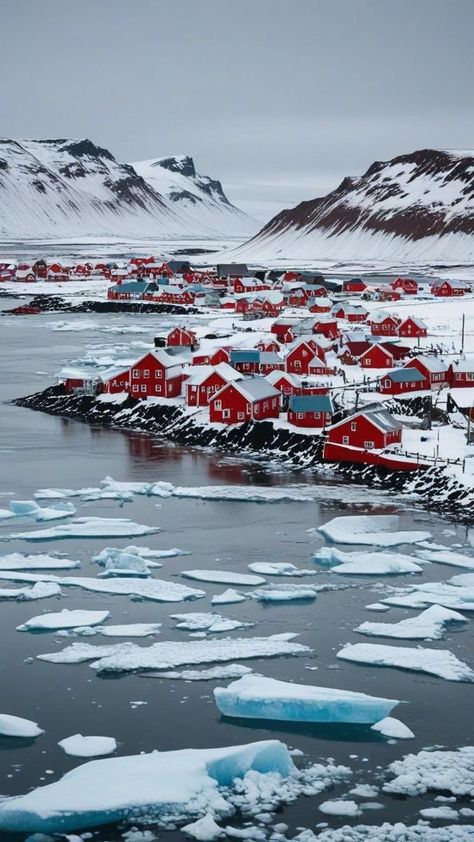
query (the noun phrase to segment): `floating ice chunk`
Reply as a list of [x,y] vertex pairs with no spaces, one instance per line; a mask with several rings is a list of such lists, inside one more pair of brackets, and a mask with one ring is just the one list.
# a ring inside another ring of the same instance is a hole
[[331,567],[331,572],[343,575],[394,575],[408,573],[417,573],[422,572],[422,568],[411,556],[395,553],[373,552],[360,551],[345,553],[333,547],[323,547],[313,555],[313,560],[317,563]]
[[431,533],[419,531],[396,531],[399,525],[399,515],[362,515],[360,516],[349,516],[337,517],[319,527],[318,531],[328,539],[337,543],[377,545],[384,547],[415,543],[426,540],[431,537]]
[[227,589],[221,594],[214,595],[211,599],[211,605],[228,604],[232,604],[241,602],[246,600],[246,596],[231,588]]
[[285,585],[269,585],[260,588],[254,591],[249,595],[261,602],[284,602],[298,600],[312,600],[316,599],[319,588],[315,586],[309,586],[293,584]]
[[25,794],[0,800],[0,830],[22,833],[36,831],[62,833],[149,815],[156,821],[161,817],[168,824],[185,822],[210,812],[218,816],[230,815],[234,812],[227,787],[232,789],[235,778],[243,784],[249,772],[262,776],[271,775],[275,785],[282,787],[286,778],[298,776],[286,746],[279,741],[271,740],[246,745],[212,749],[188,749],[90,761],[71,770],[58,781]]
[[68,755],[79,757],[94,757],[106,755],[113,753],[117,747],[117,743],[115,739],[111,737],[95,736],[84,736],[80,734],[75,734],[58,742],[58,744],[64,751]]
[[417,550],[417,556],[423,560],[437,563],[470,569],[474,571],[474,556],[470,556],[447,550],[440,551],[430,550]]
[[314,501],[314,495],[309,494],[307,490],[302,491],[298,486],[277,488],[260,487],[253,485],[244,486],[234,485],[219,485],[215,486],[191,487],[174,487],[172,491],[172,497],[197,498],[207,500],[214,500],[258,503],[295,502],[310,502]]
[[150,527],[136,523],[128,519],[122,518],[80,517],[68,523],[45,529],[22,533],[10,534],[9,539],[20,539],[31,541],[53,540],[71,538],[106,538],[135,536],[152,534],[160,531],[160,527]]
[[456,796],[474,796],[474,746],[466,746],[454,751],[429,751],[423,750],[416,754],[409,754],[402,759],[392,762],[388,768],[388,772],[395,776],[393,780],[383,785],[384,792],[410,796],[421,796],[430,791],[449,792]]
[[382,603],[375,602],[377,603],[373,603],[366,606],[366,610],[377,612],[386,612],[390,610],[390,606],[389,605],[385,605]]
[[386,717],[371,726],[371,730],[375,731],[388,738],[399,739],[411,739],[415,737],[414,733],[398,719],[390,717]]
[[146,637],[160,633],[161,623],[130,623],[132,624],[110,625],[101,627],[96,629],[97,633],[103,634],[104,636],[119,637]]
[[69,517],[75,514],[76,510],[72,503],[66,502],[58,502],[54,507],[42,508],[34,501],[11,501],[9,505],[11,510],[16,517],[30,517],[37,521],[48,521],[61,519]]
[[80,663],[93,660],[91,667],[99,672],[123,672],[137,670],[168,670],[181,666],[223,662],[243,659],[307,653],[311,651],[309,647],[293,642],[294,634],[285,633],[262,637],[209,639],[180,642],[173,641],[159,642],[147,647],[142,647],[132,643],[127,643],[99,646],[83,643],[75,643],[61,651],[37,656],[39,660],[55,663]]
[[361,810],[357,803],[352,800],[336,799],[332,799],[324,802],[320,804],[318,809],[323,813],[327,815],[338,816],[355,817],[361,814]]
[[217,706],[222,713],[227,716],[287,721],[373,723],[386,716],[399,702],[395,700],[375,697],[356,692],[306,685],[295,684],[255,675],[247,675],[232,683],[226,688],[215,688],[214,693]]
[[71,489],[48,488],[44,488],[38,490],[34,495],[35,499],[46,500],[62,500],[71,497],[79,496],[79,492],[75,490]]
[[449,581],[453,586],[464,588],[471,588],[474,594],[474,573],[469,573],[456,575],[452,577]]
[[253,626],[255,624],[228,619],[218,614],[210,613],[188,613],[186,614],[177,614],[171,615],[171,619],[178,620],[176,628],[190,631],[223,632],[231,631],[240,628]]
[[212,813],[208,812],[206,815],[194,822],[189,824],[182,828],[182,831],[189,836],[201,842],[214,842],[214,840],[218,840],[223,834],[223,830],[218,826],[213,817]]
[[213,680],[228,679],[238,678],[252,672],[251,668],[238,664],[228,664],[230,665],[200,670],[192,670],[172,671],[152,673],[145,673],[142,677],[162,678],[171,679],[182,679],[188,681]]
[[[64,577],[51,574],[37,574],[18,572],[0,572],[0,580],[5,579],[12,581],[55,583],[53,592],[44,595],[53,595],[60,592],[59,585],[64,586],[79,587],[89,591],[119,595],[161,602],[178,602],[189,599],[196,599],[206,596],[204,591],[189,587],[181,584],[153,578],[146,579],[123,577],[104,580],[99,578],[70,576]],[[0,594],[4,592],[0,590]]]
[[337,653],[337,657],[349,661],[379,666],[392,667],[431,674],[452,681],[463,681],[470,682],[474,681],[474,671],[449,651],[424,648],[397,647],[386,645],[358,643],[360,644],[347,644]]
[[383,599],[383,603],[399,607],[416,608],[426,608],[432,605],[439,605],[449,609],[464,611],[474,611],[474,588],[469,584],[462,586],[459,577],[453,577],[449,583],[439,582],[429,582],[414,586],[410,592],[401,595],[393,594]]
[[4,736],[26,738],[34,738],[45,732],[36,723],[30,720],[7,714],[0,714],[0,735]]
[[161,567],[162,565],[155,560],[180,556],[190,555],[190,551],[185,551],[178,548],[173,548],[166,550],[153,550],[147,547],[140,547],[132,545],[122,549],[109,547],[105,548],[99,553],[91,558],[93,561],[106,567],[107,560],[116,558],[119,555],[124,553],[139,557],[146,560],[148,567]]
[[259,585],[265,583],[265,579],[260,576],[249,574],[242,574],[230,571],[218,570],[195,569],[191,570],[182,571],[181,576],[195,580],[216,583],[220,583],[233,584],[242,586],[249,585]]
[[364,635],[409,639],[432,640],[442,639],[445,635],[446,629],[449,625],[467,623],[466,618],[461,614],[434,604],[417,616],[394,623],[382,623],[364,622],[354,630]]
[[350,790],[349,789],[349,794],[357,797],[364,798],[375,798],[379,793],[378,787],[372,785],[366,784],[359,784]]
[[64,558],[58,558],[45,554],[39,554],[25,555],[18,553],[14,553],[0,557],[0,570],[24,570],[47,569],[72,569],[80,566],[80,562]]
[[[118,576],[140,576],[147,577],[151,575],[149,565],[143,557],[129,553],[123,552],[118,552],[113,556],[106,559],[104,564],[105,572],[98,574],[103,577]],[[153,567],[159,567],[160,565],[155,563]]]
[[[384,822],[381,826],[359,824],[354,827],[348,825],[335,829],[320,830],[317,836],[310,830],[304,830],[293,838],[293,842],[472,842],[472,827],[467,825],[457,826],[452,824],[441,827],[430,827],[424,822],[409,826],[401,822],[391,824]],[[285,842],[285,836],[280,842]]]
[[422,809],[419,811],[423,818],[433,820],[457,820],[459,816],[458,811],[446,805],[446,806],[427,808]]
[[5,599],[15,599],[21,601],[27,601],[46,598],[60,595],[61,591],[58,584],[48,582],[38,581],[31,587],[15,588],[0,588],[0,600]]
[[150,495],[153,483],[136,481],[135,482],[121,481],[116,481],[111,477],[107,477],[99,483],[103,490],[129,494]]
[[256,562],[248,564],[248,568],[255,573],[264,575],[276,575],[294,577],[301,577],[311,575],[315,575],[315,570],[297,568],[294,564],[287,562]]
[[72,610],[65,609],[56,613],[50,613],[36,616],[17,627],[17,631],[50,631],[60,629],[68,629],[83,626],[94,626],[103,622],[110,615],[110,611],[93,611],[74,609]]

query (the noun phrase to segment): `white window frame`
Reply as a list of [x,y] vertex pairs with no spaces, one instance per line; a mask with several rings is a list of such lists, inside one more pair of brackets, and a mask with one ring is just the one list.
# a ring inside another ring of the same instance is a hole
[[367,449],[372,449],[374,446],[374,442],[372,441],[365,441],[364,444],[364,448]]
[[133,369],[132,371],[132,375],[133,379],[139,379],[140,375],[140,370],[138,369]]
[[222,408],[222,404],[221,400],[216,400],[214,403],[214,408],[217,410],[221,410]]
[[343,436],[342,439],[342,443],[345,445],[349,445],[349,436]]
[[238,412],[237,416],[238,420],[245,420],[245,413],[243,412]]
[[145,378],[149,378],[150,376],[150,369],[144,369],[143,372],[143,377]]
[[223,419],[229,419],[231,414],[230,411],[230,409],[225,409],[222,411],[222,415]]
[[357,422],[351,422],[351,432],[355,432],[357,429]]

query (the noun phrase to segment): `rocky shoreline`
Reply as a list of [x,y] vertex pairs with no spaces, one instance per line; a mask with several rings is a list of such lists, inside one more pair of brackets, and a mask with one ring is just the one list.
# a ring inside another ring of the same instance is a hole
[[[195,307],[139,301],[87,300],[75,303],[58,296],[39,294],[28,301],[28,307],[41,312],[93,313],[128,313],[133,314],[144,313],[178,315],[187,314],[185,315],[200,313],[199,309]],[[17,307],[2,311],[2,315],[16,314]],[[19,296],[7,296],[17,298]]]
[[312,468],[348,482],[409,495],[424,508],[437,511],[459,523],[474,524],[474,488],[465,485],[444,467],[434,467],[418,472],[390,472],[383,468],[346,463],[329,464],[323,460],[322,438],[302,434],[285,429],[275,429],[270,421],[246,424],[218,429],[198,421],[184,406],[138,401],[130,397],[120,401],[101,400],[100,396],[68,393],[63,385],[57,385],[35,394],[15,400],[15,405],[92,424],[147,432],[182,446],[212,448],[227,452],[275,460],[288,468],[299,469]]

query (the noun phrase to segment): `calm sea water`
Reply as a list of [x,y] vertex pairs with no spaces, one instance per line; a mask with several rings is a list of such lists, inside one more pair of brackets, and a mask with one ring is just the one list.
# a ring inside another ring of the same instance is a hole
[[[214,703],[211,689],[220,682],[184,682],[129,675],[109,679],[97,676],[86,664],[71,666],[49,664],[34,660],[37,654],[59,650],[73,640],[51,634],[17,633],[16,626],[42,611],[78,608],[109,609],[112,623],[162,622],[162,635],[137,642],[144,647],[157,640],[187,640],[187,632],[176,630],[169,614],[211,610],[210,597],[225,588],[205,583],[206,598],[191,603],[161,604],[64,588],[62,597],[28,603],[0,602],[0,710],[37,721],[46,733],[35,741],[0,738],[0,795],[14,795],[51,782],[82,761],[64,754],[56,742],[74,733],[115,736],[120,756],[144,751],[233,745],[272,737],[304,752],[303,764],[330,757],[354,769],[354,782],[380,783],[380,770],[405,754],[436,744],[455,749],[472,741],[472,686],[399,670],[351,665],[335,658],[344,643],[367,641],[352,630],[364,620],[398,621],[414,613],[394,608],[388,614],[375,615],[364,607],[381,596],[380,588],[412,582],[409,577],[343,579],[325,572],[306,581],[345,583],[349,589],[322,593],[314,603],[265,606],[252,601],[220,607],[223,615],[255,623],[255,627],[232,633],[234,637],[271,634],[284,631],[298,632],[298,640],[312,648],[313,655],[248,661],[248,665],[263,675],[400,699],[409,702],[393,712],[415,732],[415,740],[389,744],[365,727],[304,725],[221,718]],[[161,326],[156,317],[65,316],[69,322],[93,321],[94,326],[83,332],[52,332],[49,325],[60,317],[49,314],[26,318],[0,317],[2,347],[0,436],[0,507],[10,498],[29,499],[39,487],[79,487],[98,484],[108,474],[119,480],[166,480],[178,485],[242,484],[277,485],[298,482],[321,484],[320,500],[310,503],[263,504],[137,497],[121,508],[113,501],[77,504],[79,515],[120,516],[163,528],[160,533],[141,539],[55,541],[37,545],[13,540],[0,545],[0,554],[15,552],[62,551],[81,561],[80,575],[97,575],[98,569],[90,558],[104,547],[137,543],[159,549],[176,546],[192,552],[190,556],[166,559],[156,576],[181,582],[180,571],[196,567],[225,569],[244,572],[251,561],[290,561],[307,568],[322,540],[306,531],[340,514],[400,513],[402,528],[431,530],[435,540],[448,546],[468,540],[465,528],[395,501],[390,496],[324,481],[311,473],[283,472],[250,460],[170,446],[145,434],[96,428],[12,406],[5,401],[44,388],[62,365],[82,354],[86,345],[118,341],[100,331],[104,324],[149,325],[151,337]],[[323,819],[336,828],[346,820],[325,817],[317,811],[318,803],[347,791],[346,785],[315,798],[302,798],[277,817],[293,826],[313,827]],[[398,799],[379,796],[384,810],[367,811],[358,822],[371,823],[399,820],[416,823],[419,809],[433,803],[431,799]],[[472,627],[426,646],[454,652],[460,659],[472,664]],[[432,564],[415,581],[443,580],[462,570]],[[94,832],[94,839],[111,842],[122,837],[119,828],[110,827]],[[160,832],[160,840],[185,839],[181,832]],[[18,527],[3,523],[0,534],[4,540]],[[115,642],[99,636],[92,643]],[[131,335],[119,341],[147,338]]]

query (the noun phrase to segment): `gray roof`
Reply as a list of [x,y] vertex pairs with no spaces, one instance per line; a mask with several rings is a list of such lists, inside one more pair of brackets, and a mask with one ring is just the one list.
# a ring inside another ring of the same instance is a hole
[[394,382],[419,382],[424,380],[423,374],[413,367],[414,368],[400,368],[389,371],[380,378],[388,377]]
[[246,264],[231,263],[229,264],[217,264],[217,273],[219,277],[236,276],[234,277],[244,276],[248,276],[248,268]]
[[255,377],[246,379],[234,384],[235,388],[239,390],[244,396],[252,402],[263,399],[276,397],[280,398],[280,392],[276,389],[263,377]]

